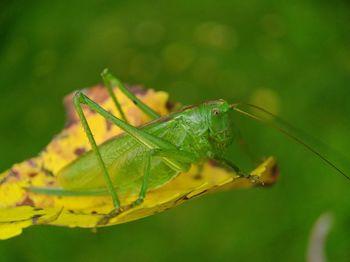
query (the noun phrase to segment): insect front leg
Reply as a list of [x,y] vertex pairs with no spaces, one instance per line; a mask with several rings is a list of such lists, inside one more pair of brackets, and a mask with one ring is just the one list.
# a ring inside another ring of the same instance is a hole
[[135,207],[143,203],[144,199],[145,199],[148,187],[148,180],[150,173],[151,168],[151,164],[152,152],[148,152],[146,158],[143,180],[140,192],[138,197],[137,200],[134,201],[131,206],[134,207]]
[[231,161],[228,160],[224,158],[217,158],[219,159],[214,159],[223,165],[225,167],[233,171],[238,175],[241,177],[249,179],[252,183],[259,183],[263,184],[263,183],[260,179],[260,178],[254,175],[249,174],[242,170],[235,164]]

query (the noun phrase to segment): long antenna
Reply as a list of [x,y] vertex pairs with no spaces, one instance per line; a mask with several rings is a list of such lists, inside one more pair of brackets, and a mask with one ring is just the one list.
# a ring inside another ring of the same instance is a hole
[[238,103],[236,104],[232,104],[231,107],[234,110],[248,117],[263,123],[282,133],[291,139],[295,141],[306,148],[308,150],[316,155],[327,164],[334,169],[340,174],[350,181],[350,177],[343,171],[319,152],[309,145],[296,136],[291,133],[285,129],[272,122],[268,122],[267,120],[262,118],[258,116],[245,111],[239,108],[239,106],[247,106],[257,110],[266,114],[270,116],[275,120],[280,122],[285,125],[290,126],[290,124],[286,124],[286,122],[265,109],[258,106],[246,103]]
[[339,158],[343,159],[344,161],[348,162],[350,161],[348,157],[344,156],[343,154],[326,144],[322,141],[307,133],[303,130],[293,125],[276,115],[263,108],[253,104],[247,103],[243,103],[248,106],[263,112],[274,119],[277,123],[282,124],[280,125],[284,127],[289,131],[296,136],[306,138],[308,142],[309,141],[313,141],[315,143],[328,151],[330,151]]

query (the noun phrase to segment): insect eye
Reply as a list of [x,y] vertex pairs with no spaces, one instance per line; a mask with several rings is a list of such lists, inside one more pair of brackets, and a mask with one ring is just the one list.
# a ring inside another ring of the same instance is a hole
[[213,110],[212,108],[212,113],[215,117],[216,116],[220,114],[220,110],[218,108],[214,108]]

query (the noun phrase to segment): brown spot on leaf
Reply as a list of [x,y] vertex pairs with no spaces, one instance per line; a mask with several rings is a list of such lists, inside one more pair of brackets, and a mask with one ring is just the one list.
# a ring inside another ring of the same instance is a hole
[[113,125],[110,121],[106,119],[105,121],[106,125],[106,130],[109,131],[111,130]]
[[166,105],[167,110],[172,111],[175,107],[175,103],[174,103],[171,101],[167,100]]
[[32,223],[35,224],[36,224],[38,220],[42,215],[34,215],[32,218]]
[[268,175],[269,177],[265,180],[263,182],[263,186],[267,187],[270,186],[274,185],[274,184],[278,178],[280,174],[279,169],[277,164],[274,164],[269,171]]
[[74,152],[76,156],[80,156],[86,152],[86,149],[83,147],[78,147],[80,148],[76,148],[74,151]]
[[31,178],[33,178],[39,174],[36,172],[32,172],[27,175]]
[[36,162],[32,159],[31,159],[26,162],[30,165],[29,166],[33,167],[37,167],[37,166]]
[[200,180],[204,177],[200,174],[197,174],[193,176],[193,179],[196,180]]
[[32,206],[32,208],[35,204],[32,199],[27,196],[26,196],[24,200],[18,205],[21,206]]
[[280,175],[280,171],[278,166],[276,163],[272,168],[272,176],[277,177]]
[[48,182],[47,185],[48,186],[52,186],[56,184],[56,182],[52,180]]
[[45,173],[45,175],[49,176],[54,177],[54,173],[50,170],[43,166],[40,168],[41,171]]

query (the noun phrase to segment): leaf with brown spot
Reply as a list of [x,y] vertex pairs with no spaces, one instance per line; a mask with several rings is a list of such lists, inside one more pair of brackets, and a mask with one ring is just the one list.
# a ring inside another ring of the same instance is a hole
[[[94,228],[104,215],[109,213],[113,208],[111,196],[61,197],[34,193],[27,190],[28,187],[59,187],[56,176],[61,169],[73,161],[86,151],[90,150],[90,146],[72,105],[72,95],[65,98],[68,119],[65,128],[48,145],[37,157],[31,159],[15,165],[0,175],[0,239],[10,238],[21,233],[23,228],[36,224],[44,224],[74,227]],[[216,191],[229,190],[235,188],[263,186],[259,183],[254,183],[250,180],[228,171],[221,167],[208,162],[204,165],[199,174],[198,167],[193,165],[189,172],[181,174],[163,186],[147,193],[144,203],[135,208],[131,208],[108,221],[108,225],[124,223],[164,211],[197,196]],[[161,91],[145,90],[138,88],[131,88],[140,99],[162,115],[167,115],[172,106],[177,104],[168,101],[168,94]],[[100,144],[122,132],[117,126],[108,126],[103,118],[89,110],[85,110],[86,115],[97,143]],[[118,90],[114,90],[131,124],[136,127],[149,122],[149,118],[143,113]],[[251,173],[256,176],[266,185],[274,183],[277,179],[276,164],[273,158],[268,158]],[[87,95],[113,114],[119,117],[112,100],[108,96],[107,92],[101,85],[85,90]],[[125,206],[131,203],[138,197],[135,195],[122,197],[121,201]]]

